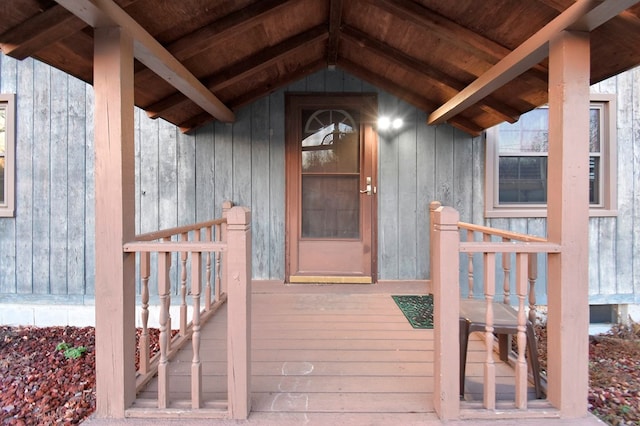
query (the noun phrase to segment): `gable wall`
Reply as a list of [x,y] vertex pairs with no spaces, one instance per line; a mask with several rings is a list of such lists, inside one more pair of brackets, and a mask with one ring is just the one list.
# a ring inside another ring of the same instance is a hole
[[[72,303],[92,302],[93,291],[93,179],[92,88],[31,58],[21,62],[1,56],[0,92],[17,92],[17,197],[15,218],[0,218],[0,295],[2,301],[55,300]],[[253,277],[259,279],[282,281],[284,277],[284,90],[280,90],[237,112],[236,124],[212,123],[187,136],[163,120],[149,120],[143,111],[136,109],[136,231],[145,232],[218,217],[223,199],[251,207],[253,218]],[[290,86],[286,90],[298,92],[378,92],[380,113],[403,115],[406,123],[400,133],[379,135],[378,227],[380,280],[412,280],[428,278],[428,203],[435,199],[460,210],[462,220],[544,236],[546,223],[545,219],[483,219],[484,169],[484,138],[473,138],[446,125],[427,127],[425,113],[341,71],[321,71]],[[640,289],[640,257],[640,234],[632,213],[640,211],[636,195],[639,191],[640,92],[638,70],[600,84],[594,89],[618,93],[619,177],[619,218],[591,219],[591,291],[593,303],[626,303],[635,301]],[[461,283],[467,272],[461,270]],[[545,303],[542,292],[538,302]]]

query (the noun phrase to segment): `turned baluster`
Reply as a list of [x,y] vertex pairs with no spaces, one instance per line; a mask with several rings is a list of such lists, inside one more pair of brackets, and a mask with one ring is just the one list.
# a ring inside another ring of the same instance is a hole
[[[502,258],[503,278],[503,294],[504,292],[503,302],[506,304],[510,304],[510,283],[511,261],[511,254],[506,252],[501,254]],[[504,243],[512,241],[508,238],[501,238]]]
[[142,306],[141,313],[141,318],[142,326],[141,335],[139,341],[139,369],[140,373],[145,374],[149,372],[150,350],[150,343],[148,326],[149,312],[149,289],[148,285],[150,274],[150,252],[141,252],[140,257],[141,296],[141,302]]
[[[206,277],[205,300],[205,310],[208,311],[211,309],[212,297],[211,299],[212,291],[211,281],[212,279],[211,254],[211,252],[207,252],[206,257]],[[205,237],[207,242],[213,242],[212,227],[207,227]]]
[[[167,267],[168,285],[167,294],[165,302],[167,306],[167,328],[169,333],[168,337],[167,348],[168,351],[171,347],[171,340],[172,320],[170,311],[171,301],[171,280],[169,275],[172,261],[172,255],[173,254],[169,253],[167,259],[167,264],[166,269]],[[163,241],[167,242],[171,242],[171,236],[163,238]]]
[[518,354],[516,366],[516,387],[515,404],[517,408],[523,409],[527,409],[527,388],[528,384],[527,369],[527,362],[525,357],[526,343],[526,326],[525,301],[527,286],[527,254],[523,253],[516,253],[516,292],[518,303],[517,344]]
[[[180,313],[180,335],[185,336],[187,332],[187,305],[186,301],[187,291],[187,261],[188,253],[185,251],[180,252],[181,266],[181,277],[180,292],[181,296]],[[183,242],[188,241],[188,233],[186,232],[181,234],[180,240]]]
[[537,257],[537,253],[532,253],[528,255],[528,270],[529,292],[529,320],[532,324],[536,324],[536,302],[535,285],[537,280],[538,270]]
[[[215,300],[218,301],[220,297],[221,289],[221,259],[222,253],[219,251],[215,251],[215,283],[214,287],[215,295]],[[215,224],[215,230],[216,242],[222,242],[222,224]]]
[[193,354],[191,370],[191,386],[192,408],[197,409],[202,406],[202,370],[200,358],[201,328],[200,317],[201,313],[200,308],[201,280],[202,268],[201,269],[202,257],[202,252],[191,253],[191,280],[192,282],[191,289],[193,309],[192,320],[193,329],[192,340],[192,346]]
[[493,303],[495,291],[495,269],[496,265],[495,260],[495,253],[484,253],[484,282],[486,307],[485,332],[486,358],[484,368],[484,407],[487,409],[495,409],[496,397],[496,390],[495,367],[493,356],[494,328],[494,318]]
[[160,333],[159,337],[160,357],[158,367],[158,408],[164,409],[168,407],[169,401],[168,355],[171,329],[169,312],[170,304],[170,289],[171,285],[169,272],[171,261],[171,252],[160,252],[158,255],[158,288],[160,303],[160,313],[159,317]]

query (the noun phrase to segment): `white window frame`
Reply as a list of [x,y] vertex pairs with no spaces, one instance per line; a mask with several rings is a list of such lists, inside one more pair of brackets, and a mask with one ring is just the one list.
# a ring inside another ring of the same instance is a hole
[[[590,204],[590,216],[596,217],[611,216],[617,216],[617,164],[616,99],[615,95],[607,94],[591,94],[591,107],[597,107],[602,109],[601,120],[601,131],[602,137],[600,153],[600,204]],[[497,145],[499,125],[487,130],[486,135],[485,203],[485,218],[547,217],[547,204],[500,204],[498,196],[498,167],[499,159]]]
[[5,199],[0,201],[0,217],[14,217],[15,213],[15,121],[15,94],[0,94],[0,107],[6,111],[5,124],[5,142],[6,144],[4,156],[5,163],[4,178],[4,193]]

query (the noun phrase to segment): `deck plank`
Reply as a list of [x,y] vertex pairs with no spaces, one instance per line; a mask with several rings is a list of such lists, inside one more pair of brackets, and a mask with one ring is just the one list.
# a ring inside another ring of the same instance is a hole
[[[376,413],[382,415],[401,413],[425,413],[433,416],[433,330],[412,328],[390,295],[408,293],[380,291],[380,286],[368,294],[362,285],[353,293],[334,290],[302,285],[296,293],[290,288],[277,288],[271,293],[266,286],[254,292],[252,302],[252,413]],[[203,327],[201,350],[204,398],[208,401],[217,401],[226,399],[226,305]],[[467,371],[467,401],[474,402],[482,399],[483,363],[486,357],[481,334],[476,333],[470,338]],[[189,400],[192,348],[188,344],[170,364],[170,393],[172,401]],[[497,398],[504,400],[514,399],[514,374],[511,368],[496,358]],[[154,399],[157,391],[157,383],[153,379],[138,398]]]

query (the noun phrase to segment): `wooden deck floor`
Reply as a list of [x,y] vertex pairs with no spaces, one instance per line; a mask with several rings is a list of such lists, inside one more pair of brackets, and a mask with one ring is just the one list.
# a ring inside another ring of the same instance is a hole
[[[433,330],[413,329],[391,298],[390,294],[425,294],[424,286],[391,284],[367,285],[304,285],[260,284],[253,287],[252,314],[252,411],[250,419],[286,418],[296,414],[298,419],[325,418],[338,419],[342,416],[356,413],[376,420],[370,424],[382,424],[387,419],[399,424],[437,420],[433,405]],[[226,399],[226,317],[224,309],[204,327],[202,349],[205,400]],[[471,339],[467,368],[467,401],[481,401],[484,347],[479,339]],[[189,344],[171,364],[171,400],[189,399],[191,351]],[[497,398],[513,400],[513,369],[498,361],[496,365],[498,387]],[[146,405],[143,400],[156,398],[156,384],[152,381],[135,405]]]

